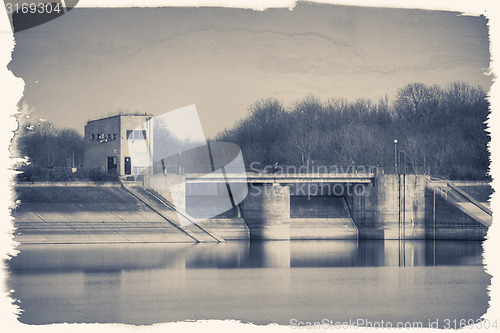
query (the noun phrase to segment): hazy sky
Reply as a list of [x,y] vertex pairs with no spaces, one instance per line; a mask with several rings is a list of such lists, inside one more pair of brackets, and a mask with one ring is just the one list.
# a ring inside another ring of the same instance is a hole
[[47,119],[61,126],[73,127],[82,132],[86,121],[115,113],[119,109],[159,114],[191,104],[196,104],[206,134],[210,136],[245,116],[248,106],[262,98],[275,97],[287,104],[310,94],[325,98],[379,98],[387,95],[392,99],[397,89],[411,82],[443,85],[452,81],[463,81],[489,89],[492,79],[484,75],[489,65],[489,50],[487,22],[483,17],[462,16],[455,12],[352,7],[299,3],[293,11],[286,9],[272,9],[262,12],[240,9],[210,8],[74,9],[56,20],[15,34],[16,43],[10,68],[14,74],[25,79],[24,102],[34,109],[34,117]]

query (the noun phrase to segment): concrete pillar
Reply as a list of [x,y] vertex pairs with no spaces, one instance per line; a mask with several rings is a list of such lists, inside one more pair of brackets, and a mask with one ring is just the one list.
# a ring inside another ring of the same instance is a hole
[[409,175],[379,174],[374,185],[369,185],[362,196],[354,195],[352,199],[353,204],[353,218],[358,228],[360,239],[425,239],[425,191],[426,185],[429,179],[428,175]]
[[405,239],[425,239],[425,208],[426,202],[425,198],[426,192],[425,192],[429,177],[425,175],[401,175],[402,179],[404,182],[404,187],[402,190],[404,203],[402,219],[405,222],[403,231]]
[[250,238],[262,240],[290,240],[290,191],[288,187],[276,184],[272,186],[260,185],[252,184],[249,188],[248,195],[242,204],[242,211],[243,217],[250,230]]
[[358,229],[359,239],[384,239],[384,233],[383,228],[380,228],[380,224],[378,220],[377,211],[377,187],[371,184],[368,185],[365,185],[364,189],[361,193],[358,191],[351,191],[348,200],[350,203],[352,218]]
[[378,228],[383,230],[383,235],[384,239],[399,239],[400,235],[399,223],[400,219],[400,209],[402,209],[400,198],[400,176],[395,174],[393,175],[380,175],[376,182],[376,194],[375,192],[377,202],[376,209],[376,217],[378,224]]

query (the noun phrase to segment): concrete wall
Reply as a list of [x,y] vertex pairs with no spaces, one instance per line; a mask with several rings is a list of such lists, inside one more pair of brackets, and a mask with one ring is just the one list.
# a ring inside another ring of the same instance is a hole
[[247,197],[242,204],[242,211],[243,217],[250,230],[250,235],[251,239],[282,240],[290,240],[290,187],[277,185],[273,186],[255,185],[249,186],[249,192]]
[[358,228],[360,238],[365,239],[396,239],[400,238],[411,239],[425,239],[425,191],[429,176],[425,175],[385,175],[383,174],[378,176],[373,185],[367,185],[363,195],[352,194],[349,199],[352,210],[353,218]]
[[164,197],[165,199],[174,204],[176,208],[182,211],[186,211],[186,196],[185,177],[181,175],[170,174],[166,175],[156,174],[158,175],[152,175],[146,174],[144,178],[143,186],[147,188],[152,190]]
[[345,197],[333,196],[290,196],[290,239],[322,239],[326,240],[337,239],[358,239],[358,230],[351,217]]
[[298,218],[290,220],[290,240],[341,240],[358,239],[358,231],[356,226],[351,218]]
[[349,212],[346,206],[344,197],[330,196],[290,196],[290,216],[292,219],[309,218],[346,218],[350,217]]
[[488,231],[488,227],[475,220],[436,194],[431,189],[427,189],[426,194],[426,226],[425,231],[427,239],[449,239],[472,240],[484,240]]
[[198,225],[211,231],[219,235],[225,240],[250,240],[250,231],[248,227],[243,218],[239,217],[224,218],[216,217],[211,219],[196,222]]
[[226,183],[207,183],[203,184],[195,183],[186,184],[186,211],[191,215],[196,218],[202,219],[211,218],[223,213],[234,209],[227,187]]
[[[98,168],[103,171],[107,171],[107,157],[117,157],[118,171],[121,165],[120,156],[120,117],[111,117],[96,121],[89,121],[85,127],[85,147],[83,157],[83,166],[90,168]],[[112,139],[105,142],[101,142],[97,139],[97,135],[105,134],[106,140],[110,134]]]

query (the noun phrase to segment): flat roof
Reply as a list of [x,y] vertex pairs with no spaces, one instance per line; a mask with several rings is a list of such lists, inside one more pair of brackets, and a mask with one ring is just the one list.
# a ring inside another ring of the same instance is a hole
[[150,114],[128,114],[122,115],[124,114],[117,114],[119,115],[115,115],[102,118],[92,120],[88,120],[87,123],[93,122],[100,121],[116,117],[152,117],[152,115]]

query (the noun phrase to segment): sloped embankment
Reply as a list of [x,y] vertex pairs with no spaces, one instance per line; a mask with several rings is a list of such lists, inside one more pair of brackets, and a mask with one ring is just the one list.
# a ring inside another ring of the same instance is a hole
[[195,239],[136,198],[118,184],[108,185],[78,184],[25,184],[16,186],[17,199],[21,201],[20,205],[12,212],[16,229],[15,240],[24,243],[89,243],[112,242],[195,242]]

